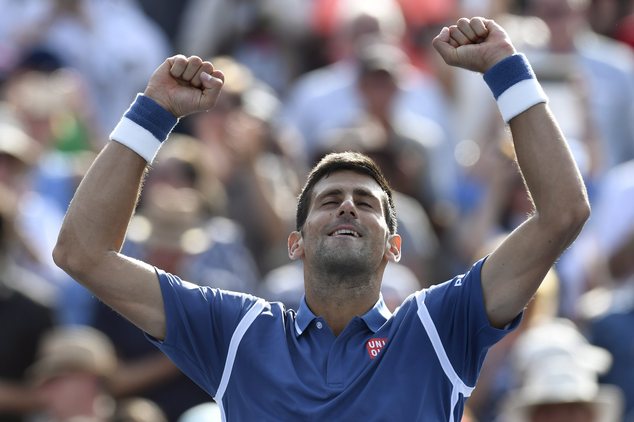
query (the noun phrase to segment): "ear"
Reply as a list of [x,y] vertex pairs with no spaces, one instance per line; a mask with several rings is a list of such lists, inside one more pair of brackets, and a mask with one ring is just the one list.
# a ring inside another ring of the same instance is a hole
[[297,260],[302,258],[304,253],[303,248],[303,239],[301,233],[298,231],[294,231],[289,234],[288,240],[288,255],[291,260]]
[[385,255],[388,260],[394,262],[399,262],[401,258],[401,245],[402,241],[401,236],[397,234],[392,234],[394,235],[389,235],[386,246],[386,250]]

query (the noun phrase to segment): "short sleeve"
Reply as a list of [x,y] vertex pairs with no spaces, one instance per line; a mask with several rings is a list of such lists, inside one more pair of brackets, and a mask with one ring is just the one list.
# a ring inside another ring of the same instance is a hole
[[146,334],[147,338],[163,352],[189,377],[208,393],[214,397],[221,378],[231,338],[241,319],[258,299],[254,296],[197,285],[184,281],[176,276],[157,269],[158,276],[163,299],[166,318],[166,338],[160,341]]
[[454,368],[466,384],[474,385],[487,352],[489,348],[518,326],[521,320],[521,313],[504,329],[498,329],[490,325],[485,308],[481,280],[481,271],[485,258],[474,264],[469,271],[446,282],[429,289],[426,296],[425,303],[439,334],[441,341]]

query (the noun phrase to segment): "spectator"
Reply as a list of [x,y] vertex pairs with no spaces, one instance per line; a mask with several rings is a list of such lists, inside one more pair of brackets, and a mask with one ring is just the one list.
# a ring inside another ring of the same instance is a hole
[[560,71],[577,78],[581,85],[571,88],[578,93],[580,87],[588,98],[589,116],[579,115],[580,119],[590,119],[589,123],[595,128],[600,141],[602,162],[598,167],[601,174],[617,164],[634,158],[634,78],[634,56],[627,46],[593,32],[588,22],[587,8],[590,0],[532,0],[527,3],[527,12],[542,19],[548,27],[550,34],[547,45],[526,52],[535,63],[536,71],[547,64],[557,61]]
[[618,422],[622,420],[622,394],[617,388],[599,384],[597,378],[598,374],[606,371],[612,362],[608,351],[590,345],[572,323],[566,320],[555,320],[530,328],[518,340],[514,348],[516,369],[521,379],[521,386],[510,394],[501,421],[552,422]]
[[[0,419],[4,422],[21,422],[42,404],[34,390],[29,384],[26,373],[28,367],[35,362],[38,342],[53,325],[53,292],[49,285],[34,274],[17,264],[15,257],[16,250],[24,249],[18,227],[15,223],[15,215],[17,208],[14,195],[0,183],[0,263]],[[3,153],[0,153],[0,161],[7,160]],[[0,134],[0,144],[5,138]]]
[[88,326],[55,327],[46,333],[39,346],[37,361],[29,369],[29,375],[36,391],[35,397],[40,398],[41,408],[32,414],[34,421],[59,422],[71,421],[114,422],[166,422],[166,418],[157,406],[151,401],[138,398],[133,398],[117,401],[111,393],[111,383],[118,366],[118,362],[113,345],[103,333]]
[[595,242],[593,250],[588,250],[586,259],[594,265],[587,271],[598,275],[593,284],[594,288],[581,298],[579,306],[591,343],[608,350],[613,355],[613,366],[599,379],[603,382],[621,387],[625,397],[625,422],[634,421],[634,353],[634,338],[626,334],[634,321],[634,161],[629,161],[610,170],[606,176],[599,196],[592,228],[592,235]]
[[[393,0],[371,1],[356,0],[340,2],[335,21],[337,25],[333,36],[341,47],[341,54],[332,64],[308,73],[297,80],[286,98],[282,119],[300,134],[306,157],[314,157],[316,151],[323,149],[319,144],[331,130],[346,126],[359,117],[363,108],[363,102],[358,90],[359,66],[357,58],[361,40],[370,36],[391,43],[400,43],[405,31],[403,18],[399,5]],[[422,74],[410,65],[406,67],[394,106],[390,112],[399,115],[403,112],[434,121],[442,128],[442,145],[446,147],[453,143],[450,129],[447,118],[447,106],[440,88],[435,80]]]
[[55,328],[45,335],[39,347],[38,359],[29,370],[30,376],[43,402],[42,408],[36,415],[47,421],[67,421],[76,418],[84,418],[97,421],[107,421],[113,416],[115,409],[115,401],[108,391],[107,382],[109,377],[116,368],[117,362],[114,347],[103,333],[83,325],[63,328]]
[[286,91],[289,83],[301,68],[301,64],[296,61],[298,47],[306,35],[310,10],[310,2],[306,0],[263,0],[255,1],[213,0],[190,0],[183,13],[176,39],[177,49],[185,54],[207,57],[229,54],[238,62],[247,67],[250,71],[280,94]]
[[[87,80],[89,104],[96,114],[101,136],[116,122],[115,109],[117,116],[120,109],[126,107],[130,97],[140,90],[152,71],[170,50],[166,37],[155,24],[146,17],[134,1],[97,0],[30,0],[18,2],[3,0],[0,5],[3,12],[0,38],[17,57],[33,48],[42,48],[53,53],[67,66],[77,70]],[[97,97],[99,102],[93,102]]]
[[[282,233],[293,226],[295,196],[299,188],[298,174],[304,167],[297,164],[296,154],[288,149],[284,137],[279,133],[272,120],[280,105],[276,96],[244,66],[229,57],[218,57],[213,61],[226,70],[226,87],[213,110],[192,116],[190,120],[191,134],[202,142],[201,155],[205,173],[212,177],[211,183],[220,181],[226,196],[226,214],[243,228],[246,245],[256,260],[257,266],[261,275],[287,261],[286,240]],[[210,183],[209,179],[200,184]]]
[[[6,106],[9,111],[5,116],[11,131],[4,131],[5,143],[16,145],[10,148],[13,155],[20,154],[19,160],[13,161],[13,165],[20,164],[15,170],[7,174],[5,183],[17,196],[20,211],[15,218],[21,230],[30,241],[34,254],[23,256],[21,263],[39,275],[55,288],[59,302],[55,304],[56,320],[61,323],[89,323],[90,317],[91,297],[85,289],[78,288],[67,275],[59,271],[52,261],[51,250],[66,207],[75,188],[86,168],[84,160],[94,158],[90,153],[66,154],[56,148],[55,122],[66,115],[73,119],[75,107],[82,108],[80,84],[71,73],[36,71],[17,71],[5,82]],[[5,161],[0,166],[11,164]]]

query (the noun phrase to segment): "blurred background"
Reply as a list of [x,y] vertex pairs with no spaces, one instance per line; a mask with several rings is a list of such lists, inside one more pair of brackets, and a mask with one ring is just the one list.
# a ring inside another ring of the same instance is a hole
[[124,246],[125,252],[198,284],[253,293],[296,309],[303,289],[301,264],[288,261],[286,237],[294,227],[295,199],[308,170],[325,152],[351,150],[365,152],[381,165],[394,189],[403,243],[403,261],[387,266],[382,295],[392,310],[413,291],[447,280],[489,252],[532,211],[514,160],[513,148],[494,101],[480,75],[446,66],[430,46],[438,30],[464,16],[494,17],[508,31],[517,48],[529,57],[571,146],[588,188],[594,214],[574,245],[561,257],[528,307],[521,326],[490,350],[463,421],[634,421],[634,52],[634,0],[211,0],[0,0],[0,366],[0,421],[219,421],[218,408],[146,340],[141,332],[99,302],[52,263],[51,253],[65,210],[80,180],[120,117],[158,65],[168,56],[179,53],[207,58],[226,73],[226,85],[214,110],[182,119],[152,167]]

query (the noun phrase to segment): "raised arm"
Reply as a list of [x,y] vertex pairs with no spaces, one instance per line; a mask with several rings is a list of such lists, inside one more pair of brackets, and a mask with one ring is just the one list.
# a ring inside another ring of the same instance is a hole
[[[447,64],[483,73],[489,77],[504,66],[504,73],[497,72],[498,81],[509,86],[509,90],[520,88],[513,83],[522,82],[524,91],[518,96],[509,95],[505,92],[497,98],[504,118],[509,122],[519,167],[534,204],[534,212],[489,256],[482,269],[482,283],[486,311],[493,326],[502,327],[511,321],[523,309],[534,294],[547,272],[559,256],[574,240],[588,218],[590,210],[584,185],[566,142],[546,103],[539,101],[533,80],[521,82],[528,74],[519,75],[522,63],[517,56],[511,59],[518,66],[507,66],[515,50],[503,29],[491,20],[481,18],[459,19],[458,24],[443,30],[432,42]],[[536,99],[526,104],[527,98]]]
[[65,217],[53,255],[55,262],[74,278],[88,288],[103,301],[146,332],[160,339],[165,337],[165,318],[162,298],[156,274],[150,265],[127,257],[120,253],[129,221],[135,208],[146,166],[160,145],[161,131],[155,126],[161,126],[165,137],[178,117],[212,108],[221,89],[224,78],[221,72],[214,70],[212,64],[197,57],[187,58],[179,55],[167,59],[154,73],[150,79],[141,101],[137,100],[126,116],[131,116],[125,123],[125,129],[113,132],[113,139],[103,149],[85,176],[76,192]]

